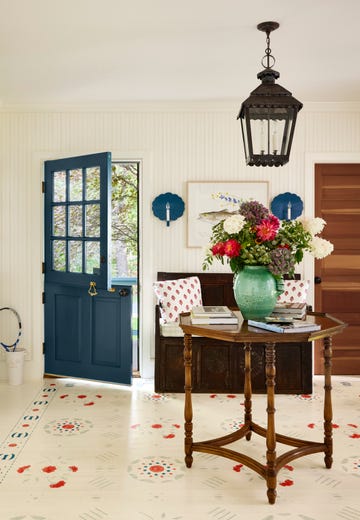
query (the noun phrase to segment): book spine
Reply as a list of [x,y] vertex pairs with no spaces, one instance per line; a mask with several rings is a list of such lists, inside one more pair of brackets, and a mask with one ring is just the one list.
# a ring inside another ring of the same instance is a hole
[[229,319],[201,319],[193,319],[192,318],[191,323],[195,325],[230,325],[237,324],[239,320],[233,318],[229,318]]
[[296,333],[311,332],[316,331],[321,329],[321,327],[320,326],[312,325],[308,326],[300,327],[294,327],[284,330],[285,333]]

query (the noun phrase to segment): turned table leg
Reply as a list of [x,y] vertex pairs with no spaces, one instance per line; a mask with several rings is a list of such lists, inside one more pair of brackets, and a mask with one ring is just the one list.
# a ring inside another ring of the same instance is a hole
[[275,343],[266,343],[265,349],[266,367],[267,404],[267,422],[266,443],[267,449],[266,456],[267,466],[266,470],[267,492],[268,500],[270,504],[274,504],[276,499],[276,487],[277,483],[276,472],[276,444],[275,421],[275,406],[274,402],[275,390]]
[[331,382],[332,354],[332,341],[331,337],[326,337],[323,339],[324,351],[324,394],[324,433],[325,455],[324,459],[326,468],[331,468],[333,460],[332,456],[333,452],[332,427],[332,419],[333,417],[332,410],[331,389],[332,391]]
[[192,465],[193,460],[192,453],[193,438],[192,436],[193,428],[192,419],[193,417],[191,392],[192,388],[191,374],[192,366],[192,336],[189,334],[184,334],[184,355],[185,377],[185,384],[184,388],[185,392],[185,403],[184,414],[185,422],[184,426],[185,432],[185,463],[189,469]]
[[[244,348],[245,365],[244,372],[244,388],[245,408],[244,421],[246,425],[251,424],[252,418],[252,403],[251,399],[252,395],[251,378],[251,343],[245,343]],[[246,435],[246,440],[250,441],[251,437],[251,429]]]

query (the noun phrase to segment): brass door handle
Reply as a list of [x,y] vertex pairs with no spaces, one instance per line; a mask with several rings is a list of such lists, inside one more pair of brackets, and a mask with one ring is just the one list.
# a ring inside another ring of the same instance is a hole
[[88,290],[88,294],[91,296],[96,296],[98,293],[96,289],[96,282],[90,281],[89,289]]

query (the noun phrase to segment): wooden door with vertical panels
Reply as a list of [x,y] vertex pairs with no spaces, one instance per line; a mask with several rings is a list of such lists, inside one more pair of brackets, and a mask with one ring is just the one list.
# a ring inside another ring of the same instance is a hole
[[[334,252],[329,256],[315,262],[315,310],[332,314],[349,324],[342,334],[333,338],[333,373],[341,375],[348,374],[360,374],[360,164],[316,164],[315,169],[315,216],[323,218],[327,223],[322,236],[334,243]],[[315,373],[322,373],[321,348],[317,345],[315,351]]]

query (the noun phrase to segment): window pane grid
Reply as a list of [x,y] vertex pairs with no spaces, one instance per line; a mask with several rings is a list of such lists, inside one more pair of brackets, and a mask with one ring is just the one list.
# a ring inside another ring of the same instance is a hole
[[100,270],[100,167],[96,166],[89,168],[81,168],[55,172],[53,174],[52,210],[51,209],[52,221],[51,232],[52,269],[56,271],[84,274],[97,274]]

